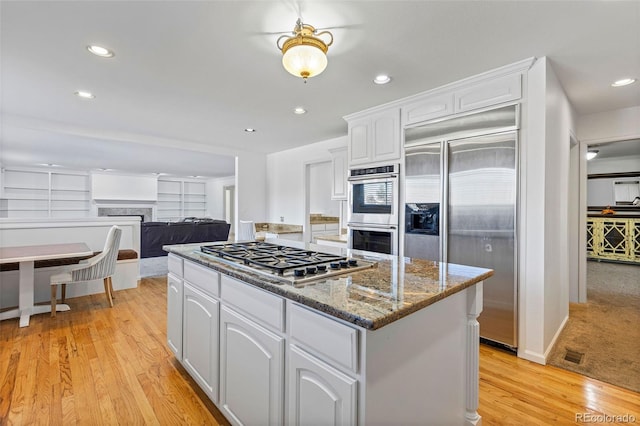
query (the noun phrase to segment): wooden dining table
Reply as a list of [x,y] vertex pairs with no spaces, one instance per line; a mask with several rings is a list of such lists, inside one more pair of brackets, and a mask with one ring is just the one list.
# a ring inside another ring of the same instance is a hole
[[[0,312],[0,320],[15,318],[20,318],[20,327],[25,327],[29,325],[31,315],[42,313],[51,312],[51,305],[35,305],[34,280],[34,261],[74,257],[89,256],[93,254],[92,250],[84,243],[63,243],[61,244],[49,244],[9,247],[0,247],[0,264],[19,262],[19,301],[17,309]],[[67,304],[56,304],[56,311],[66,311],[70,309]]]

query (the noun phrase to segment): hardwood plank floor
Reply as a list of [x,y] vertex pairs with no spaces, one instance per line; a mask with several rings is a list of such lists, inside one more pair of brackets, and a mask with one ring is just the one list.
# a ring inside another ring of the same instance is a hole
[[[166,344],[166,278],[144,278],[137,289],[115,292],[114,308],[108,308],[103,294],[69,299],[71,311],[60,313],[54,320],[45,314],[33,316],[29,327],[19,328],[17,319],[0,322],[0,425],[62,424],[67,425],[124,425],[135,424],[168,425],[179,424],[224,425],[228,423],[170,352]],[[640,424],[640,395],[636,393],[553,367],[535,364],[488,346],[481,346],[480,363],[480,411],[484,425],[570,425],[587,423],[583,413],[594,415],[631,415]],[[583,415],[583,421],[577,420],[576,415]]]

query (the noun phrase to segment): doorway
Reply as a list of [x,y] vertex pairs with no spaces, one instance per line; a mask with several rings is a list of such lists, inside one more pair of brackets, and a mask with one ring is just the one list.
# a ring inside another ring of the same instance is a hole
[[[586,259],[596,261],[630,263],[640,268],[637,257],[633,254],[635,248],[629,246],[638,238],[627,234],[635,232],[637,225],[627,222],[640,220],[640,205],[632,205],[633,199],[640,194],[640,139],[633,139],[586,145],[582,158],[585,172],[581,179],[581,192],[585,200],[581,204],[581,215],[584,223],[581,230],[584,234],[584,272],[585,276],[581,284],[584,288],[584,297],[580,301],[587,301],[588,285],[591,281]],[[604,216],[602,212],[612,212]],[[593,157],[588,157],[588,153]]]
[[332,200],[332,164],[330,159],[304,163],[304,234],[303,238],[305,242],[313,242],[310,220],[312,214],[326,216],[339,217],[342,225],[343,202]]
[[[577,238],[572,223],[569,227],[571,241],[570,256],[572,270],[576,252],[579,268],[571,273],[577,272],[578,280],[577,293],[572,281],[570,300],[575,303],[570,304],[569,319],[547,360],[549,364],[640,392],[640,361],[636,358],[640,347],[640,331],[636,325],[640,319],[640,288],[637,283],[640,270],[636,247],[624,246],[631,241],[637,241],[637,237],[629,236],[629,222],[640,221],[640,206],[632,206],[633,192],[623,195],[616,188],[624,183],[626,191],[634,184],[636,191],[640,189],[640,139],[593,144],[581,143],[571,148],[570,217],[578,219]],[[595,158],[587,160],[587,151],[597,151]],[[607,206],[616,213],[602,215]],[[577,241],[576,250],[571,250]]]

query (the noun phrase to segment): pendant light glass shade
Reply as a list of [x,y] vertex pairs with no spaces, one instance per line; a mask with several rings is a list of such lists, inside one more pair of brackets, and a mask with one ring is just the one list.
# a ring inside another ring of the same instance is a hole
[[[327,31],[317,33],[313,26],[304,24],[298,19],[292,36],[283,35],[277,41],[277,46],[281,50],[283,55],[282,62],[285,69],[294,76],[303,78],[306,83],[306,79],[317,75],[324,71],[328,63],[326,55],[328,48],[333,42],[333,37],[331,33]],[[327,35],[331,37],[327,43],[318,36]]]
[[319,74],[324,71],[328,63],[326,55],[317,47],[309,45],[297,45],[287,50],[284,54],[282,60],[283,66],[287,71],[295,76],[305,78],[312,77]]

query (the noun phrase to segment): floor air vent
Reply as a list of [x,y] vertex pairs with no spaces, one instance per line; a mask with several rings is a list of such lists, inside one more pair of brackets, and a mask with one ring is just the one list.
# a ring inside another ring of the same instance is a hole
[[576,351],[570,350],[568,349],[566,353],[564,358],[565,360],[576,364],[580,364],[584,356],[584,354]]

